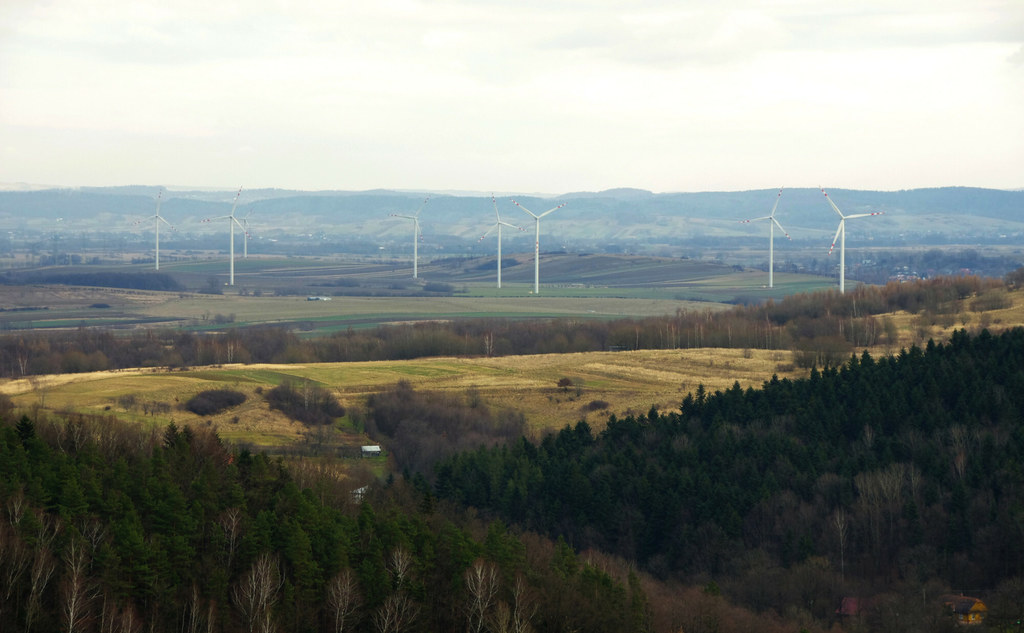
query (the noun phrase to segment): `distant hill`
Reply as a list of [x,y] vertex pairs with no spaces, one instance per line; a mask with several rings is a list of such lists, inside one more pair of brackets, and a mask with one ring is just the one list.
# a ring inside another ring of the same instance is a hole
[[[777,189],[728,192],[657,193],[636,189],[614,189],[600,192],[576,192],[548,199],[529,195],[515,198],[522,206],[538,213],[563,203],[565,207],[543,220],[543,243],[550,245],[615,243],[628,249],[633,245],[666,243],[705,238],[751,237],[759,230],[738,221],[766,215],[776,201]],[[960,187],[946,187],[886,192],[838,189],[828,190],[832,199],[845,213],[884,212],[883,216],[851,224],[848,239],[852,244],[878,242],[910,243],[943,239],[982,244],[1024,236],[1024,192]],[[254,229],[261,234],[304,232],[380,241],[401,240],[411,231],[408,221],[388,214],[412,214],[429,194],[380,190],[358,192],[336,191],[305,192],[274,189],[243,190],[236,214],[249,216]],[[159,186],[114,187],[25,191],[0,191],[0,230],[51,230],[60,217],[61,231],[90,233],[130,230],[134,221],[154,213]],[[447,240],[476,241],[494,219],[491,195],[432,194],[420,215],[425,242],[443,243]],[[776,216],[795,241],[828,239],[839,221],[817,188],[784,189]],[[164,191],[161,213],[182,232],[213,233],[223,230],[201,220],[229,213],[236,191]],[[532,230],[533,220],[504,196],[496,200],[503,219]],[[532,235],[518,234],[508,238],[532,246]]]

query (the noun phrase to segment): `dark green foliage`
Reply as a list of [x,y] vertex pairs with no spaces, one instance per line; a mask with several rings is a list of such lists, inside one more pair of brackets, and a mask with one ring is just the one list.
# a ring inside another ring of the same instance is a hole
[[456,288],[450,284],[439,282],[427,282],[423,287],[423,291],[427,293],[431,293],[452,294]]
[[91,286],[162,291],[177,291],[185,288],[170,275],[157,272],[135,273],[105,271],[101,272],[25,272],[9,278],[21,284],[59,284],[75,286]]
[[[430,502],[427,514],[416,509],[431,490],[422,478],[410,484],[401,479],[376,494],[374,504],[324,505],[310,489],[301,489],[282,461],[263,454],[231,454],[212,431],[170,425],[160,437],[105,417],[72,414],[55,420],[0,421],[0,555],[4,556],[0,585],[0,631],[40,630],[68,630],[65,614],[74,577],[84,589],[81,617],[96,631],[102,619],[119,623],[103,630],[121,630],[129,615],[154,631],[208,630],[232,633],[250,630],[240,591],[264,560],[277,601],[265,611],[277,631],[329,631],[329,587],[349,570],[358,601],[345,630],[372,631],[374,617],[390,600],[405,599],[413,614],[409,631],[457,631],[466,629],[466,569],[478,558],[496,566],[500,600],[512,602],[514,582],[525,579],[533,629],[541,632],[571,629],[611,633],[641,631],[629,608],[645,599],[635,588],[595,567],[575,562],[575,553],[563,546],[553,558],[551,543],[532,540],[532,558],[522,538],[498,523],[478,528],[479,539],[452,523]],[[51,579],[34,595],[29,568],[37,562],[54,564]],[[73,563],[76,550],[84,557],[76,573]],[[401,559],[409,564],[400,575],[395,561]]]
[[35,437],[35,426],[31,419],[27,415],[23,415],[15,427],[16,432],[23,444]]
[[[1015,530],[1024,519],[1024,426],[1024,330],[1016,329],[998,336],[956,333],[950,341],[876,360],[866,353],[801,380],[770,380],[760,389],[732,389],[686,396],[679,411],[609,420],[606,429],[596,436],[582,423],[546,437],[538,445],[526,441],[454,456],[437,465],[437,493],[553,535],[563,535],[577,548],[593,547],[633,558],[658,574],[716,575],[744,565],[744,553],[756,548],[777,566],[792,567],[820,557],[843,566],[847,575],[873,581],[883,577],[940,578],[954,586],[982,587],[1024,574],[1024,545]],[[841,511],[847,519],[847,539],[840,552],[834,516]]]
[[332,393],[320,386],[307,381],[298,386],[289,382],[285,382],[267,392],[265,397],[270,407],[281,411],[289,417],[309,425],[332,424],[336,419],[345,415],[345,410],[340,404]]
[[216,414],[241,404],[247,399],[244,393],[226,389],[204,390],[190,399],[183,405],[185,409],[198,415],[206,416]]

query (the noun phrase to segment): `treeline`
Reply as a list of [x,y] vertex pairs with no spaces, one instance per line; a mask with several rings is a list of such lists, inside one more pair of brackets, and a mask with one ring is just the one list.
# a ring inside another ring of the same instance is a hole
[[841,596],[873,595],[898,584],[919,596],[950,588],[984,592],[995,599],[998,587],[1019,587],[1024,573],[1024,425],[1024,328],[999,335],[956,333],[948,344],[933,344],[875,360],[867,353],[799,380],[770,380],[759,389],[735,387],[709,395],[702,387],[684,399],[679,410],[611,420],[597,435],[583,421],[537,443],[526,441],[460,454],[438,464],[436,475],[437,494],[553,536],[563,536],[576,548],[596,547],[631,559],[659,577],[714,578],[727,594],[757,611],[796,604],[822,626],[834,621]]
[[54,373],[69,373],[131,367],[180,367],[242,362],[278,363],[398,360],[432,356],[511,355],[616,350],[698,348],[709,347],[798,350],[797,361],[807,366],[839,363],[856,347],[898,343],[896,327],[884,314],[901,309],[919,315],[922,337],[934,325],[965,325],[976,320],[979,327],[988,325],[986,315],[971,314],[1011,305],[1006,288],[1001,281],[972,277],[957,277],[882,286],[862,286],[846,294],[831,291],[794,295],[761,305],[739,306],[723,312],[680,311],[670,316],[608,321],[571,319],[536,320],[474,319],[380,327],[370,330],[351,330],[308,341],[280,327],[233,328],[220,335],[169,330],[148,330],[123,337],[101,330],[82,329],[63,333],[17,333],[0,338],[0,376],[9,377]]
[[472,389],[464,394],[423,391],[415,391],[409,382],[403,380],[384,390],[367,397],[366,412],[352,412],[353,418],[362,423],[368,435],[383,443],[394,457],[398,466],[412,472],[429,473],[435,463],[458,452],[515,441],[527,433],[525,416],[520,411],[502,410],[494,413],[483,401],[479,393]]
[[502,524],[466,520],[460,528],[422,480],[393,482],[354,501],[349,487],[332,470],[306,463],[294,471],[263,454],[233,453],[211,431],[171,426],[163,431],[141,431],[106,417],[69,414],[51,418],[17,416],[6,399],[0,405],[0,630],[134,633],[138,632],[407,631],[647,631],[653,615],[638,576],[625,571],[614,576],[560,542],[508,531]]
[[331,424],[338,418],[345,415],[345,409],[328,389],[305,380],[299,387],[289,381],[285,381],[267,392],[266,399],[270,408],[279,410],[290,418],[308,425],[324,425]]
[[132,273],[111,271],[89,272],[45,271],[21,272],[9,271],[0,277],[0,284],[22,285],[27,284],[59,284],[75,286],[84,286],[161,291],[178,291],[185,289],[172,275],[157,272],[139,273]]

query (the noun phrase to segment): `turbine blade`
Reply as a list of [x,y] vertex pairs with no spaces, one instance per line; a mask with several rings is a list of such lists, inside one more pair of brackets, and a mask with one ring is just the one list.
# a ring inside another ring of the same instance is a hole
[[783,232],[786,238],[791,240],[792,239],[779,222],[773,217],[770,217],[771,221]]
[[771,220],[774,218],[771,216],[765,216],[761,217],[738,221],[740,223],[751,223],[755,221],[766,220]]
[[522,205],[518,203],[515,199],[511,199],[512,202],[521,209],[529,214],[535,218],[539,217],[531,211]]
[[845,216],[846,219],[865,217],[875,216],[884,214],[884,212],[873,212],[869,213],[857,214]]
[[423,202],[417,210],[415,214],[417,218],[419,214],[420,213],[428,201],[429,200],[429,196],[427,196],[424,200]]
[[775,212],[780,200],[782,192],[782,188],[780,188],[775,202],[769,215],[769,217],[775,218],[774,217]]
[[481,241],[487,237],[498,225],[499,224],[495,224],[490,227],[478,240],[478,242]]
[[536,217],[541,218],[565,206],[566,206],[567,203],[563,203],[559,205],[542,213],[538,216]]
[[840,234],[843,231],[845,219],[840,221],[840,222],[836,233],[833,240],[829,252],[829,256],[833,252],[835,245],[839,238]]
[[233,219],[236,206],[237,208],[238,199],[242,190],[242,187],[240,187],[234,199],[230,215]]
[[845,219],[846,215],[845,217],[843,214],[834,203],[825,190],[821,187],[821,191],[833,209],[840,217]]

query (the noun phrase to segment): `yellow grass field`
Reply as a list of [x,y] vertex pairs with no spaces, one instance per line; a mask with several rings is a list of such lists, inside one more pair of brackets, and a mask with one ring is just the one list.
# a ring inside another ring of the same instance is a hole
[[[294,365],[234,365],[173,372],[159,369],[131,370],[49,376],[0,382],[0,391],[9,394],[19,407],[99,413],[107,412],[145,424],[209,425],[216,428],[223,438],[265,445],[285,445],[303,440],[305,427],[269,409],[257,390],[266,390],[285,380],[301,383],[304,379],[330,389],[346,407],[361,407],[367,395],[406,379],[417,389],[465,393],[474,389],[488,406],[523,411],[534,434],[585,419],[598,430],[610,414],[646,413],[653,405],[662,410],[676,409],[686,394],[702,383],[709,392],[727,388],[738,381],[742,387],[758,387],[775,373],[782,377],[801,377],[807,372],[793,368],[792,352],[776,351],[704,348],[688,350],[653,350],[478,358],[431,358],[418,360]],[[901,336],[898,344],[870,349],[876,357],[933,338],[944,341],[955,328],[987,325],[995,330],[1024,324],[1024,292],[1011,292],[1012,307],[979,314],[966,312],[934,324],[919,315],[891,314]],[[244,392],[249,400],[224,414],[201,418],[178,407],[199,391],[224,387]],[[147,413],[143,405],[152,401],[171,406],[169,413]],[[134,394],[138,406],[128,409],[119,405],[119,397]],[[593,401],[608,402],[607,408],[588,412],[584,408]],[[556,385],[561,378],[569,378],[576,385],[565,390]],[[346,440],[352,444],[366,439],[355,434]]]
[[[434,358],[421,360],[295,365],[235,365],[184,372],[157,370],[132,370],[49,376],[0,383],[0,391],[9,394],[18,406],[97,413],[108,412],[146,424],[213,425],[223,437],[262,444],[283,444],[301,440],[304,427],[270,411],[256,389],[269,389],[283,380],[298,382],[309,380],[332,390],[345,407],[361,406],[366,396],[406,379],[417,389],[463,392],[474,388],[489,406],[523,411],[532,430],[558,428],[585,418],[599,429],[609,414],[646,413],[652,405],[664,410],[677,408],[684,396],[702,382],[708,390],[725,389],[738,380],[742,386],[759,386],[781,365],[790,364],[791,352],[704,349],[580,353],[490,358]],[[201,390],[224,387],[247,393],[248,401],[226,413],[203,418],[176,407]],[[170,413],[148,415],[139,408],[129,411],[118,405],[118,398],[132,393],[138,403],[159,402],[171,405]],[[608,409],[584,414],[583,407],[595,399],[608,402]],[[560,378],[569,377],[576,385],[567,389],[556,386]]]

